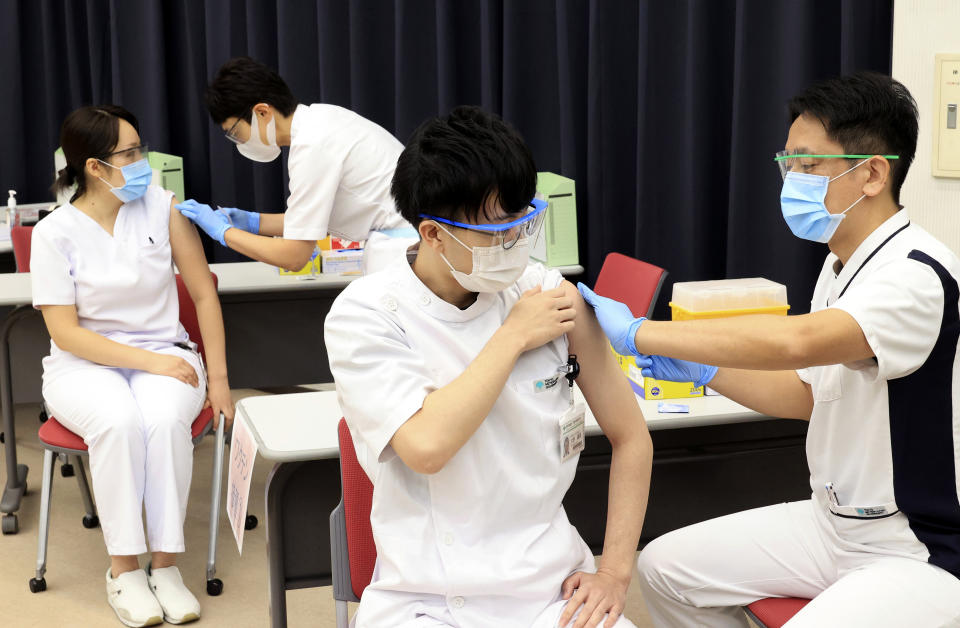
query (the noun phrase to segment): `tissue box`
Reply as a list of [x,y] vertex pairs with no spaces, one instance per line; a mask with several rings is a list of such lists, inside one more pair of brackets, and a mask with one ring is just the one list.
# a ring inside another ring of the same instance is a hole
[[322,273],[327,274],[345,274],[354,273],[358,274],[362,272],[362,263],[363,249],[335,249],[333,250],[322,250],[320,257]]
[[655,379],[651,377],[643,377],[639,368],[633,364],[629,366],[631,371],[628,376],[631,386],[638,395],[645,399],[677,399],[699,397],[704,396],[704,387],[696,387],[693,382],[673,382]]

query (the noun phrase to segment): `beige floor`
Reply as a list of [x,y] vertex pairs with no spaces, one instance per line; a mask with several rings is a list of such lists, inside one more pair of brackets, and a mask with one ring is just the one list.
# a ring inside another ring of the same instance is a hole
[[[20,509],[20,531],[17,535],[0,537],[0,626],[13,628],[121,626],[106,603],[103,580],[108,563],[99,529],[85,530],[81,524],[83,509],[75,478],[62,478],[58,470],[54,478],[46,592],[31,595],[27,586],[35,567],[42,452],[37,440],[37,405],[17,406],[18,460],[30,466],[29,491]],[[201,601],[204,615],[198,625],[262,628],[269,625],[265,536],[263,526],[264,500],[263,491],[269,465],[260,460],[255,468],[250,501],[250,512],[260,515],[261,526],[245,535],[243,556],[239,555],[225,516],[221,516],[217,572],[224,582],[224,593],[217,598],[205,595],[206,530],[213,440],[209,438],[196,448],[192,490],[185,529],[188,551],[179,563],[186,581]],[[335,627],[330,587],[291,591],[287,594],[289,626]],[[640,628],[651,626],[636,583],[629,589],[626,614]],[[257,393],[250,391],[235,391],[237,398]]]

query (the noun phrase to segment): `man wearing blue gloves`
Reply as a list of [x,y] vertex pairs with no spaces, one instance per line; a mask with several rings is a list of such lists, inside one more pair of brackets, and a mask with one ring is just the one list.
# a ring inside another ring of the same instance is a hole
[[706,384],[734,400],[769,416],[809,420],[807,448],[812,499],[766,507],[707,521],[662,536],[646,547],[637,561],[644,597],[656,626],[747,627],[741,606],[766,597],[797,597],[814,599],[788,623],[792,627],[834,626],[946,626],[960,623],[960,292],[960,261],[948,248],[911,222],[898,196],[917,145],[917,106],[904,86],[883,74],[862,73],[813,85],[790,101],[791,125],[785,150],[774,157],[784,179],[780,204],[787,225],[797,237],[829,244],[829,252],[815,289],[810,314],[669,322],[635,319],[626,306],[579,287],[617,351],[635,356],[644,373],[660,379]]
[[[390,183],[403,145],[385,129],[349,110],[329,104],[300,105],[287,85],[276,72],[251,58],[239,57],[224,63],[206,92],[206,104],[211,116],[242,155],[256,162],[273,162],[281,153],[281,146],[290,146],[288,163],[290,192],[285,213],[257,213],[234,208],[217,209],[190,199],[176,207],[216,241],[254,259],[291,270],[300,270],[313,256],[316,241],[330,235],[354,241],[368,240],[363,261],[366,270],[417,240],[416,233],[395,209],[390,193]],[[371,251],[376,253],[378,262],[371,262]]]

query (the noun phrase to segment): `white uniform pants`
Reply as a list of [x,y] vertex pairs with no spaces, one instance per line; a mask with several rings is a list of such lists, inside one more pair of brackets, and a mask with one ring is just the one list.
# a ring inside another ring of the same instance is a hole
[[147,551],[141,513],[145,507],[150,550],[171,553],[184,552],[183,525],[192,473],[193,448],[190,429],[205,400],[205,377],[196,355],[181,350],[175,355],[186,358],[198,372],[200,385],[195,388],[173,378],[130,369],[91,367],[64,373],[43,387],[43,396],[50,412],[64,426],[83,438],[88,447],[93,489],[106,545],[109,555],[137,555]]
[[707,521],[666,534],[645,547],[638,560],[641,587],[654,625],[673,628],[706,626],[712,628],[745,627],[749,625],[740,607],[766,597],[816,598],[786,624],[790,628],[821,628],[834,626],[881,628],[960,626],[960,578],[919,559],[879,554],[868,547],[841,541],[821,508],[809,500],[760,508]]
[[[395,628],[461,628],[448,609],[445,598],[438,596],[422,595],[419,600],[413,601],[404,608],[403,617],[398,617],[391,621],[391,626]],[[558,626],[558,620],[568,602],[565,600],[559,599],[548,606],[536,619],[530,628],[567,628]],[[636,628],[635,624],[622,615],[614,625],[614,628]],[[506,605],[503,609],[504,618],[510,616],[510,608]],[[356,614],[351,622],[351,628],[356,628]],[[578,611],[573,619],[580,615]],[[572,621],[567,625],[572,625]]]

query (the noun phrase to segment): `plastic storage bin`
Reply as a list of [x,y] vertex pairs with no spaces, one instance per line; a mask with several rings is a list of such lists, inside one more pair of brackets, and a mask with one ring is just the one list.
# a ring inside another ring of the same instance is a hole
[[689,320],[727,317],[756,314],[786,315],[789,309],[786,286],[763,278],[745,278],[695,282],[682,282],[674,284],[672,298],[670,304],[673,320]]

